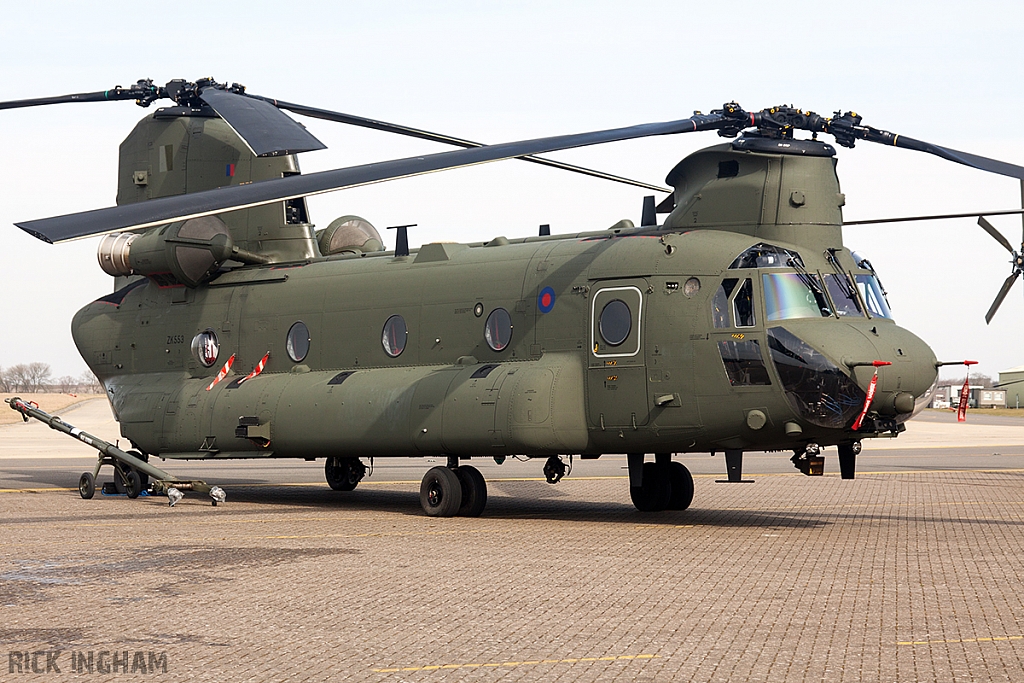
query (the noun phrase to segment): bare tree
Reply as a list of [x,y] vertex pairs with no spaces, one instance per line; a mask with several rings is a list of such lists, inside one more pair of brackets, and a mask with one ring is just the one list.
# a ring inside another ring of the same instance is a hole
[[26,387],[26,391],[38,392],[42,391],[51,379],[51,368],[49,364],[38,362],[32,362],[27,365],[26,378],[27,383]]
[[28,370],[26,365],[22,364],[17,364],[8,368],[6,372],[7,383],[11,392],[27,391],[27,374]]
[[72,393],[72,391],[77,389],[78,381],[77,379],[69,375],[65,375],[56,379],[55,382],[56,388],[62,393]]
[[4,392],[6,393],[12,391],[9,381],[8,376],[8,370],[4,370],[0,365],[0,392]]
[[100,382],[94,373],[90,370],[86,370],[79,378],[79,391],[86,393],[103,393],[104,391]]

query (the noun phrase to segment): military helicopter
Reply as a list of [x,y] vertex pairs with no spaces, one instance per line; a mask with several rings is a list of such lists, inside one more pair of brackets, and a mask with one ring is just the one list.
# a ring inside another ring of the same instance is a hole
[[[326,483],[337,491],[352,491],[366,474],[366,459],[389,457],[444,457],[448,464],[427,470],[419,493],[428,516],[481,515],[486,505],[486,482],[471,458],[540,457],[548,482],[559,482],[572,459],[627,453],[630,498],[639,511],[685,510],[694,498],[693,478],[673,453],[724,453],[728,482],[741,482],[744,451],[784,451],[804,474],[821,475],[824,447],[836,446],[842,478],[853,479],[862,439],[897,435],[924,404],[941,363],[925,342],[895,323],[872,262],[845,247],[835,147],[816,138],[825,133],[847,148],[860,139],[920,151],[986,171],[1024,179],[1024,168],[867,127],[853,111],[828,117],[786,106],[748,112],[735,103],[681,120],[493,145],[252,95],[242,86],[207,79],[156,86],[150,81],[100,92],[0,103],[0,109],[82,101],[131,100],[144,107],[163,97],[174,103],[145,117],[121,145],[116,207],[17,224],[35,237],[53,243],[100,234],[99,265],[117,280],[113,292],[81,308],[71,324],[76,345],[105,388],[121,432],[136,450],[126,453],[18,400],[11,406],[99,449],[97,468],[81,475],[80,494],[92,498],[101,465],[115,465],[115,483],[136,497],[150,475],[156,491],[212,489],[203,482],[180,482],[148,463],[149,456],[172,459],[324,458]],[[440,242],[409,249],[408,226],[397,226],[395,250],[386,252],[379,232],[364,218],[346,215],[315,231],[304,201],[308,195],[514,157],[656,190],[660,187],[534,156],[542,153],[620,140],[712,130],[732,140],[689,154],[667,174],[672,191],[663,201],[645,196],[640,226],[626,220],[590,232],[554,235],[542,225],[537,236],[461,244]],[[301,175],[296,155],[324,145],[282,111],[459,145],[465,149]],[[1022,270],[1021,257],[998,235],[1014,256],[1013,270],[989,313],[990,318]]]

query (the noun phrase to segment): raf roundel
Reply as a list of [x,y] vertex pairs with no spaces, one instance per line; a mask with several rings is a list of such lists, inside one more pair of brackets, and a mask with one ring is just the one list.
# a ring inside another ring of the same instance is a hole
[[538,308],[543,313],[548,313],[553,309],[555,302],[555,291],[550,287],[544,287],[541,291],[538,297]]

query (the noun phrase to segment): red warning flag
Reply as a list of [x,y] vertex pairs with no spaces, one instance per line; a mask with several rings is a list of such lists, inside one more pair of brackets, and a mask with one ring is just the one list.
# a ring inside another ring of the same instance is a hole
[[247,375],[238,382],[239,386],[246,381],[259,375],[263,371],[271,353],[268,351],[259,362],[251,373]]
[[969,373],[960,392],[960,399],[957,412],[958,422],[965,422],[966,418],[966,414],[970,392],[969,383]]
[[862,410],[853,424],[852,428],[854,431],[858,431],[870,407],[876,392],[878,373],[877,367],[867,389],[867,391],[864,405]]
[[235,354],[232,354],[230,358],[226,362],[223,368],[218,373],[214,380],[209,384],[206,390],[209,391],[218,383],[226,377],[235,359]]

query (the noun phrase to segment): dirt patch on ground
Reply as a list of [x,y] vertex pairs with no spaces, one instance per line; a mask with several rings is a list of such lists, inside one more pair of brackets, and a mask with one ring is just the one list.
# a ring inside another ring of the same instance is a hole
[[[77,394],[43,393],[28,394],[24,393],[0,393],[0,400],[7,399],[17,396],[26,401],[33,401],[39,404],[40,409],[52,414],[58,411],[65,411],[69,408],[83,402],[103,398],[102,394]],[[14,423],[19,421],[23,418],[19,413],[11,409],[9,405],[4,403],[0,405],[0,425]]]

